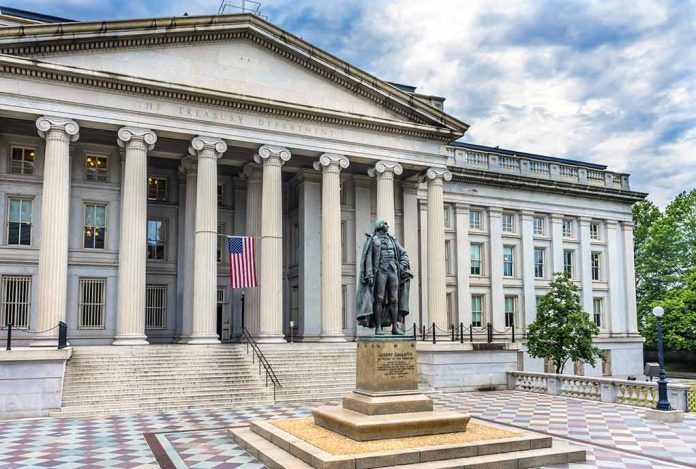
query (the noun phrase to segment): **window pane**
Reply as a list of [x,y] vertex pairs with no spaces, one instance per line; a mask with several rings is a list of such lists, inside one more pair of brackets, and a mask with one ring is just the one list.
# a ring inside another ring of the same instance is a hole
[[95,206],[91,204],[86,204],[85,207],[85,225],[88,226],[93,226],[94,224]]
[[15,221],[20,221],[21,200],[17,199],[10,199],[9,222]]
[[97,205],[95,208],[95,220],[94,224],[99,227],[104,227],[105,225],[105,211],[106,207],[103,205]]
[[21,200],[21,217],[20,221],[24,222],[25,223],[30,223],[31,221],[32,205],[32,201],[30,200]]

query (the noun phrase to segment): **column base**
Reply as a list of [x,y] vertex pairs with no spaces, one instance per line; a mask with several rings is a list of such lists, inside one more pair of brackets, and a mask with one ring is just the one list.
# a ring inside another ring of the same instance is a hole
[[319,340],[319,342],[326,343],[331,343],[348,342],[343,334],[340,335],[322,335]]
[[147,337],[143,335],[141,337],[140,335],[136,336],[116,336],[113,341],[111,345],[118,346],[132,346],[149,345],[149,342],[147,341]]
[[284,335],[280,334],[274,334],[272,335],[260,335],[255,338],[255,342],[260,343],[269,344],[274,343],[278,344],[283,343],[288,343]]
[[186,336],[184,337],[180,337],[176,339],[175,343],[180,344],[187,344],[190,342],[191,338],[190,336]]
[[186,338],[187,340],[186,345],[216,345],[221,343],[216,334],[212,336],[194,336]]
[[[54,348],[58,348],[58,336],[53,337],[47,336],[38,336],[33,338],[30,344],[30,347],[42,347],[47,348],[49,347]],[[13,335],[15,339],[18,337]]]

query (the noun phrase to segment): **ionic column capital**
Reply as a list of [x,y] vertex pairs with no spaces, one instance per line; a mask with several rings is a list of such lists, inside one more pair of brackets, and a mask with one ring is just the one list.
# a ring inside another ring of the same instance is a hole
[[267,165],[280,166],[291,159],[291,152],[286,148],[278,146],[266,145],[262,145],[254,156],[254,161],[259,164]]
[[263,172],[262,167],[255,163],[249,162],[243,166],[242,171],[245,179],[253,181],[261,181]]
[[152,130],[135,127],[123,127],[118,130],[117,137],[117,142],[120,147],[126,148],[129,142],[142,142],[146,145],[148,152],[152,150],[157,139],[156,135]]
[[198,135],[192,139],[188,150],[190,155],[199,158],[203,156],[213,156],[218,159],[226,152],[228,147],[226,142],[221,138],[206,136],[202,136]]
[[392,179],[394,175],[401,175],[403,172],[403,167],[399,163],[390,161],[378,161],[374,166],[368,169],[368,174],[370,177],[374,177],[378,175],[382,175],[384,177],[392,177]]
[[429,168],[421,177],[424,182],[426,181],[429,183],[438,183],[442,184],[444,181],[452,181],[452,173],[445,168]]
[[71,142],[77,141],[79,138],[79,125],[73,120],[60,117],[50,116],[41,116],[36,121],[36,126],[38,130],[38,134],[44,139],[47,137],[49,130],[58,130],[64,132]]
[[197,163],[196,159],[191,156],[184,156],[181,160],[179,167],[179,172],[186,175],[197,175]]
[[325,153],[320,156],[318,160],[313,163],[313,166],[316,171],[324,170],[322,171],[334,171],[339,172],[343,169],[347,168],[350,163],[347,157],[341,154]]

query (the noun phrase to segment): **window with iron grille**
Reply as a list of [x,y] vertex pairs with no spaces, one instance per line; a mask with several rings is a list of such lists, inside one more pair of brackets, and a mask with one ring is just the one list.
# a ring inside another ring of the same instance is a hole
[[108,158],[104,156],[95,156],[87,155],[85,159],[86,175],[86,179],[92,181],[107,181]]
[[224,184],[218,184],[217,187],[217,202],[218,206],[222,207],[225,205],[224,202]]
[[166,246],[167,240],[166,231],[167,225],[165,220],[148,220],[147,225],[147,258],[153,260],[164,260],[166,257]]
[[102,278],[81,278],[79,281],[79,318],[78,329],[104,329],[105,297],[105,291],[106,279]]
[[563,266],[565,275],[569,278],[573,278],[573,250],[565,250],[563,253]]
[[470,271],[471,275],[482,275],[482,256],[481,258],[482,244],[470,244],[470,258],[471,266]]
[[514,215],[505,213],[502,216],[502,231],[508,233],[513,233],[514,231]]
[[446,274],[449,275],[454,274],[453,251],[453,245],[452,240],[445,240],[445,254]]
[[167,285],[146,285],[146,297],[145,320],[145,329],[165,329],[166,325],[166,311]]
[[503,276],[510,277],[514,276],[514,248],[510,246],[503,246]]
[[538,217],[538,216],[533,218],[533,233],[534,235],[543,236],[545,232],[545,221],[544,217]]
[[472,295],[471,298],[472,320],[472,327],[482,327],[483,319],[483,295]]
[[562,222],[562,234],[564,238],[573,238],[573,221],[568,219],[564,219]]
[[105,245],[105,235],[106,225],[105,223],[106,205],[93,203],[84,203],[84,239],[83,244],[84,248],[93,249],[104,249]]
[[31,276],[2,276],[0,284],[0,299],[2,302],[0,305],[0,328],[5,328],[10,321],[14,327],[25,329],[29,329],[29,318],[31,306]]
[[[217,236],[217,249],[216,253],[217,257],[217,262],[222,262],[223,258],[226,248],[223,248],[223,244],[227,245],[227,238],[222,236]],[[218,224],[217,231],[218,235],[225,233],[225,224]]]
[[27,175],[34,174],[34,165],[36,158],[36,150],[33,148],[21,147],[13,146],[11,149],[11,156],[9,172],[13,174],[20,174]]
[[601,280],[601,253],[597,252],[591,252],[591,270],[592,280],[597,281]]
[[341,259],[342,263],[348,263],[348,245],[347,240],[348,236],[347,221],[342,219],[341,224]]
[[600,224],[598,223],[591,223],[590,226],[590,238],[593,240],[601,240],[600,228]]
[[482,214],[480,210],[471,210],[469,213],[469,228],[472,230],[482,230]]
[[504,302],[505,314],[505,327],[511,327],[516,324],[516,296],[505,296]]
[[594,322],[597,327],[602,328],[603,326],[603,298],[593,298],[593,316]]
[[9,198],[8,224],[7,233],[7,245],[23,245],[27,246],[31,245],[32,209],[32,200],[21,198]]
[[148,200],[155,201],[166,202],[168,198],[167,195],[167,178],[152,177],[148,177]]
[[545,254],[545,250],[541,248],[534,248],[534,274],[535,278],[544,278],[544,268]]

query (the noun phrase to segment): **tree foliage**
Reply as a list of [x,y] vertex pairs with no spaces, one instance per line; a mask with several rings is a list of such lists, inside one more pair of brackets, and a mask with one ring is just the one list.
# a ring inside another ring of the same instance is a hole
[[556,373],[561,374],[568,359],[575,361],[581,360],[594,366],[597,358],[601,357],[601,350],[593,345],[592,340],[599,332],[599,328],[592,322],[588,313],[583,310],[577,293],[578,288],[564,273],[556,273],[551,284],[551,291],[540,299],[537,309],[536,320],[529,325],[527,335],[527,346],[529,354],[536,358],[547,358],[553,362]]
[[[642,334],[646,337],[648,345],[654,346],[654,319],[650,313],[653,306],[659,303],[665,308],[665,337],[672,335],[673,339],[666,342],[667,347],[678,350],[696,350],[696,344],[685,335],[680,341],[676,335],[689,330],[689,314],[673,315],[668,323],[667,317],[670,313],[669,306],[678,307],[681,303],[675,297],[688,297],[689,291],[694,292],[694,286],[689,276],[696,266],[696,189],[679,194],[669,205],[662,214],[652,202],[646,201],[635,204],[633,208],[636,273],[636,285],[638,316]],[[672,327],[673,331],[668,331],[668,326]]]

